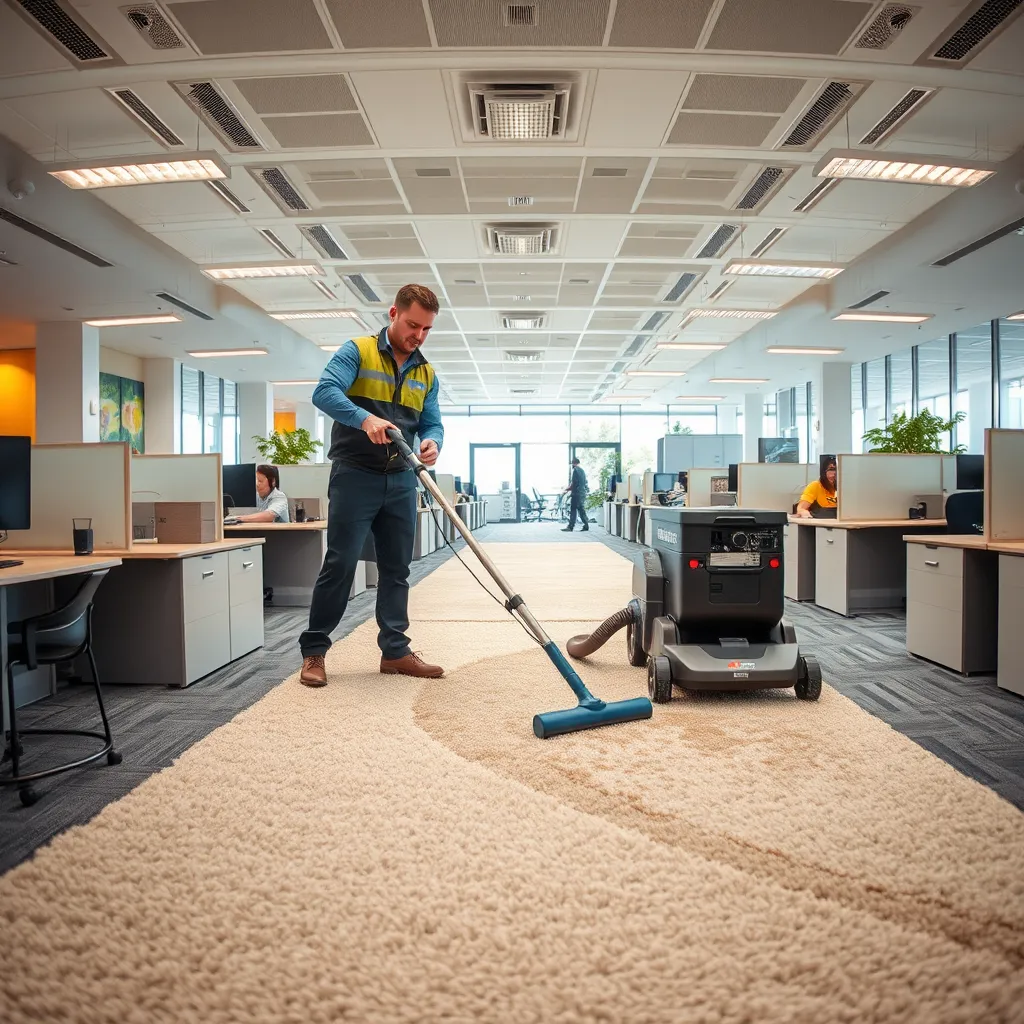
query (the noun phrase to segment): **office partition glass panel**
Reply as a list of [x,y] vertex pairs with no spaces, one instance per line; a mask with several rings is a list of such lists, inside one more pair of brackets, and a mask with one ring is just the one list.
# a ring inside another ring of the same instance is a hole
[[203,449],[202,445],[200,371],[182,364],[181,369],[181,453],[186,454],[201,454]]
[[1002,319],[999,324],[999,338],[1000,396],[999,413],[1000,427],[1014,429],[1024,429],[1024,322]]
[[203,413],[204,430],[203,443],[203,452],[208,453],[220,452],[221,448],[222,413],[221,408],[221,379],[204,373],[202,377]]
[[530,499],[542,497],[550,508],[556,507],[558,494],[568,485],[570,470],[569,442],[549,443],[526,442],[521,445],[521,483],[524,494]]
[[[918,346],[917,412],[926,410],[946,421],[950,416],[950,389],[949,340],[948,336]],[[947,451],[952,448],[952,433],[948,432],[940,436],[940,446]]]
[[864,364],[853,364],[851,371],[851,397],[852,419],[852,438],[854,450],[861,445],[864,429],[864,403],[863,394]]
[[[885,412],[885,361],[883,357],[864,364],[867,393],[867,398],[864,413],[864,423],[862,432],[886,425]],[[867,451],[869,447],[865,441],[862,450]]]
[[955,444],[965,445],[968,452],[974,454],[984,454],[984,430],[992,425],[992,346],[991,323],[986,323],[975,328],[958,333],[955,337],[956,349],[956,387],[955,410],[965,412],[965,418],[955,429]]
[[234,464],[238,462],[239,438],[239,423],[237,413],[237,384],[226,380],[223,383],[224,402],[222,428],[222,464]]
[[648,471],[653,472],[657,469],[657,441],[667,433],[667,414],[663,411],[659,413],[623,413],[621,423],[621,443],[623,476],[631,473],[640,474]]
[[473,430],[480,418],[471,417],[464,411],[458,413],[442,408],[441,413],[444,430],[444,439],[441,451],[435,468],[439,472],[460,476],[465,481],[471,481],[470,472],[469,447],[473,434]]
[[891,418],[900,412],[908,417],[912,415],[913,390],[912,369],[912,353],[910,348],[892,353],[889,358],[890,363],[888,405]]
[[792,415],[793,425],[788,432],[784,432],[783,436],[796,437],[798,444],[798,461],[805,464],[808,460],[807,427],[807,389],[805,384],[792,389]]

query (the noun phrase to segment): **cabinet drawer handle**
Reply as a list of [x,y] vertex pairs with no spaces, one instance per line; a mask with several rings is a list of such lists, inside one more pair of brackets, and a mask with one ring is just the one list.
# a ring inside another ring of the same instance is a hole
[[214,575],[216,570],[210,570],[202,572],[202,578],[205,579]]
[[254,563],[251,561],[247,561],[249,562],[243,562],[242,565],[243,569],[247,569],[252,567]]
[[926,560],[925,565],[933,567],[938,567],[939,563],[938,561],[930,560]]
[[831,544],[835,543],[833,538],[826,538],[826,543]]

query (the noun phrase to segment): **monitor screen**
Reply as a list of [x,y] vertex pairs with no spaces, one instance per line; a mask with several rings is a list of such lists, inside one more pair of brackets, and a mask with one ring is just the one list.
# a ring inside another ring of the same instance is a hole
[[653,481],[653,490],[656,492],[666,492],[672,490],[677,482],[677,478],[676,474],[670,473],[655,473]]
[[608,494],[614,495],[616,490],[616,486],[620,481],[620,477],[614,474],[609,476],[608,485]]
[[224,500],[229,502],[229,507],[244,508],[251,508],[257,506],[258,500],[256,489],[256,468],[253,463],[222,466],[222,477]]
[[29,529],[31,525],[31,438],[27,436],[0,436],[0,472],[3,481],[0,487],[0,531]]
[[679,471],[677,477],[679,486],[686,490],[688,483],[688,476],[687,471]]
[[956,489],[961,490],[983,490],[985,486],[984,475],[984,455],[957,454],[956,459]]
[[728,491],[734,493],[738,491],[738,464],[728,464]]
[[799,459],[799,447],[797,438],[773,437],[760,437],[758,441],[758,461],[764,463],[797,463]]
[[460,476],[454,476],[454,489],[456,493],[463,493],[463,486],[462,481]]

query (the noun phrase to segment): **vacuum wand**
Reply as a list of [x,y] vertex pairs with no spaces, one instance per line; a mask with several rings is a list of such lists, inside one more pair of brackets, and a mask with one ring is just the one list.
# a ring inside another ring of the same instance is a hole
[[575,708],[534,715],[533,732],[540,738],[606,725],[652,718],[653,706],[647,697],[609,703],[600,700],[591,693],[557,646],[528,609],[523,599],[513,590],[444,495],[419,457],[406,442],[400,431],[389,428],[385,433],[457,530],[506,597],[505,607],[511,614],[518,615],[531,634],[542,647],[556,668],[574,692],[579,702]]

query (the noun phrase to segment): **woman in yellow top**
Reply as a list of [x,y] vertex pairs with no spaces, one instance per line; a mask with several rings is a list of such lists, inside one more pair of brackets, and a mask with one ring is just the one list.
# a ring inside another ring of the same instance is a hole
[[836,464],[830,461],[826,465],[819,479],[811,482],[804,491],[796,511],[797,517],[812,518],[814,508],[827,509],[836,509],[838,504],[836,483],[837,473]]

